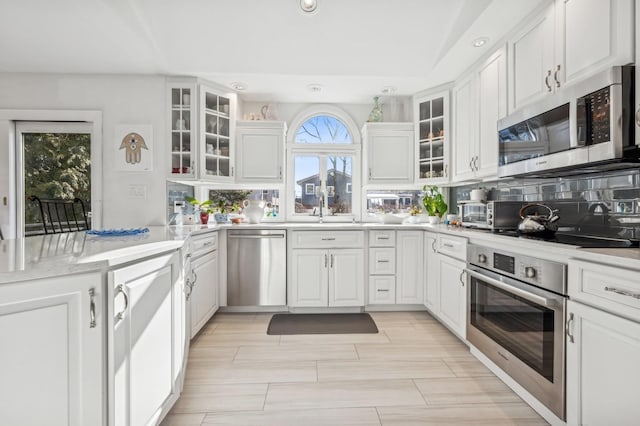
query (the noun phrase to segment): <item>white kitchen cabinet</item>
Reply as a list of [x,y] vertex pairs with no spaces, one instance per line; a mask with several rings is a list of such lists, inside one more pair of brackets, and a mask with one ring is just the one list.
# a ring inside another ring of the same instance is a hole
[[179,391],[176,387],[177,370],[183,365],[175,357],[180,350],[177,335],[182,323],[177,316],[182,295],[179,279],[179,257],[176,251],[109,272],[109,317],[109,345],[114,355],[108,370],[112,372],[109,389],[110,410],[109,423],[113,425],[134,425],[155,424],[175,400]]
[[439,300],[440,308],[438,318],[462,339],[466,339],[466,313],[467,293],[464,273],[465,263],[459,260],[444,255],[438,254],[438,261]]
[[611,66],[634,63],[633,40],[634,29],[633,20],[634,0],[556,0],[545,10],[531,20],[529,24],[509,41],[510,110],[514,110],[554,92],[565,85],[572,84]]
[[414,146],[413,123],[366,123],[362,130],[364,150],[364,159],[365,163],[363,169],[365,173],[364,182],[370,184],[408,184],[413,183],[414,175]]
[[168,120],[171,145],[170,177],[193,179],[197,174],[197,157],[198,153],[197,119],[196,108],[198,96],[196,84],[187,82],[175,82],[169,81],[167,85],[169,105]]
[[567,383],[567,425],[608,425],[627,426],[636,425],[640,416],[637,386],[640,380],[640,323],[629,320],[571,300],[567,304],[567,313],[568,323],[566,375]]
[[369,275],[369,299],[368,303],[372,305],[377,304],[395,304],[396,296],[395,275]]
[[219,269],[218,242],[218,234],[214,232],[193,238],[190,266],[190,272],[188,276],[189,284],[188,298],[189,302],[191,339],[195,336],[219,308],[218,291],[219,293]]
[[293,249],[291,253],[291,276],[288,301],[289,306],[296,307],[358,306],[364,306],[364,254],[362,249]]
[[424,233],[424,248],[425,254],[423,263],[424,269],[424,304],[431,313],[438,316],[440,310],[439,293],[439,289],[438,254],[436,248],[437,235],[430,233]]
[[455,163],[453,181],[461,181],[491,177],[497,175],[498,159],[498,140],[496,122],[507,114],[507,87],[506,48],[501,48],[496,51],[468,76],[459,82],[453,89],[454,103],[455,130],[453,141]]
[[0,341],[3,348],[0,352],[0,423],[10,425],[28,424],[33,425],[100,425],[106,422],[106,398],[103,391],[106,357],[104,334],[105,317],[103,313],[105,301],[103,280],[101,273],[91,273],[0,285]]
[[421,231],[397,231],[396,240],[396,263],[397,267],[396,278],[396,304],[422,304],[424,296],[423,273],[423,263],[424,259],[423,252],[423,236]]
[[237,145],[236,154],[236,169],[237,173],[236,182],[241,183],[283,183],[284,150],[286,127],[286,123],[279,121],[238,121],[236,135]]
[[200,179],[204,180],[227,181],[233,181],[235,174],[234,156],[235,150],[235,120],[234,116],[235,104],[235,96],[229,93],[225,93],[205,85],[200,85],[199,111],[200,115],[200,144],[201,152],[199,156],[200,162]]
[[414,95],[415,151],[415,181],[425,184],[436,184],[447,183],[450,178],[449,164],[450,160],[450,154],[449,105],[449,90],[435,93],[428,92]]

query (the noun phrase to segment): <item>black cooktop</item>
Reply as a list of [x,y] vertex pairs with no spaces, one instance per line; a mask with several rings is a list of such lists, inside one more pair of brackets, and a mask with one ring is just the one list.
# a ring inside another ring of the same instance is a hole
[[640,247],[640,240],[633,238],[622,238],[618,236],[602,235],[586,235],[563,232],[550,233],[537,235],[531,234],[522,234],[517,231],[504,231],[499,234],[509,236],[526,239],[531,239],[576,246],[586,248],[636,248]]

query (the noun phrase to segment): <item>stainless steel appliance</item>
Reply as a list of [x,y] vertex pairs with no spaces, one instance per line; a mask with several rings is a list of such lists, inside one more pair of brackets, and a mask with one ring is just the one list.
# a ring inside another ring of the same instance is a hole
[[470,244],[468,248],[469,265],[465,270],[469,277],[469,296],[467,328],[467,340],[560,418],[565,420],[565,311],[567,295],[566,281],[567,265],[483,246]]
[[634,143],[634,66],[622,66],[609,69],[581,82],[566,87],[536,104],[519,109],[507,117],[498,121],[499,155],[498,176],[544,175],[552,171],[583,169],[602,170],[640,161],[640,150]]
[[286,306],[286,230],[266,230],[248,229],[246,230],[230,230],[227,234],[227,306]]
[[462,201],[458,203],[459,216],[460,215],[462,226],[491,230],[495,231],[500,230],[511,230],[516,229],[520,220],[519,212],[521,208],[525,203],[521,201],[490,201],[486,202],[466,201]]

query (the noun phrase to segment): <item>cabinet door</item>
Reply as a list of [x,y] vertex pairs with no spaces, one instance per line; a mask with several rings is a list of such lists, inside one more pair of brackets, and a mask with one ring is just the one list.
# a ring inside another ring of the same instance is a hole
[[530,24],[526,27],[509,42],[509,100],[509,111],[512,111],[543,97],[553,91],[553,73],[552,68],[556,62],[554,57],[555,17],[555,11],[554,4],[550,4],[544,12],[531,20]]
[[439,263],[438,268],[440,287],[440,319],[462,338],[466,340],[466,284],[464,281],[464,271],[465,263],[448,257],[443,255],[439,255]]
[[640,416],[637,386],[640,381],[640,324],[570,300],[567,304],[568,332],[573,339],[567,338],[567,425],[636,425]]
[[439,295],[439,287],[438,254],[436,250],[436,242],[437,236],[434,234],[425,234],[425,242],[424,246],[426,262],[424,262],[425,269],[424,276],[424,284],[425,288],[424,293],[424,304],[434,315],[438,315],[440,310]]
[[113,384],[109,394],[112,401],[113,412],[109,419],[112,425],[139,425],[156,423],[164,409],[163,404],[176,393],[174,378],[175,374],[174,369],[179,367],[174,358],[176,341],[174,337],[173,326],[180,321],[175,317],[174,305],[176,298],[181,297],[178,282],[177,255],[165,255],[108,273],[113,302],[111,309],[114,324],[110,339],[114,357],[114,364],[110,370],[113,374]]
[[329,280],[329,306],[364,306],[364,253],[362,249],[340,249],[330,251],[329,256],[330,257],[329,264],[330,269]]
[[329,254],[327,250],[309,249],[296,249],[291,251],[291,256],[290,275],[288,281],[288,305],[295,307],[323,307],[328,306],[328,284]]
[[557,61],[564,64],[564,68],[559,78],[563,79],[564,84],[570,84],[596,72],[614,65],[622,65],[634,62],[633,41],[633,0],[563,0],[557,2],[557,15],[563,22],[564,40],[558,40],[564,43],[563,57]]
[[[171,149],[170,174],[172,177],[191,178],[195,177],[197,164],[196,159],[197,152],[196,119],[195,108],[197,97],[197,93],[195,89],[195,84],[185,84],[173,82],[168,84],[169,98],[170,101],[168,121],[169,125]],[[143,151],[142,155],[146,155]]]
[[218,252],[214,251],[192,261],[192,268],[191,283],[192,289],[190,298],[191,318],[191,337],[193,338],[212,316],[218,308],[218,285],[219,265]]
[[490,57],[477,72],[478,114],[478,122],[479,126],[477,148],[476,152],[477,158],[476,177],[496,176],[498,164],[498,136],[496,124],[497,120],[505,116],[507,112],[507,93],[506,88],[507,84],[506,65],[506,48],[502,48]]
[[396,264],[397,264],[396,281],[396,304],[422,304],[424,287],[423,282],[423,239],[422,232],[418,231],[397,231]]
[[200,179],[222,181],[231,181],[235,174],[234,149],[235,122],[234,118],[235,102],[235,94],[223,94],[202,85],[200,91],[200,156],[200,167],[199,171]]
[[413,132],[411,129],[407,130],[389,129],[385,127],[379,128],[377,125],[375,130],[365,129],[365,146],[367,163],[367,167],[365,170],[367,174],[365,181],[369,183],[413,183],[413,157],[414,153]]
[[474,177],[473,161],[475,157],[475,129],[473,125],[474,119],[473,76],[470,76],[458,84],[453,90],[454,128],[453,147],[454,153],[453,158],[454,170],[453,179],[459,181],[466,180]]
[[[105,367],[105,350],[103,336],[105,319],[101,308],[104,304],[103,286],[100,274],[86,274],[11,284],[0,285],[0,367],[0,417],[2,424],[11,425],[27,424],[34,425],[103,425],[106,418],[104,408],[106,399],[103,395]],[[90,288],[95,292],[91,297]]]
[[260,128],[246,128],[238,125],[237,138],[237,182],[260,182],[281,183],[283,178],[282,173],[282,167],[284,139],[284,123],[279,123],[280,126]]

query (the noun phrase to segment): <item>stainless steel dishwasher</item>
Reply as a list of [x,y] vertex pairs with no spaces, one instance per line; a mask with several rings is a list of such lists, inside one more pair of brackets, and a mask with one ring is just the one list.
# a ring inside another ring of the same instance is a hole
[[229,230],[227,234],[227,306],[286,306],[286,230],[263,230],[253,229],[251,230]]

